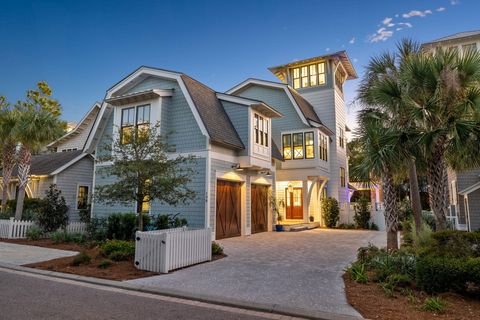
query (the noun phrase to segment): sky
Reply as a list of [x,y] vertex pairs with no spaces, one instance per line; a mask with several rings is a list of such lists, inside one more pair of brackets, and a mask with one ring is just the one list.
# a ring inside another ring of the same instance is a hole
[[[398,41],[407,36],[421,43],[458,32],[480,29],[480,0],[436,0],[414,1],[407,0],[357,1],[272,0],[174,1],[69,1],[0,1],[0,95],[5,95],[12,104],[23,98],[27,90],[35,87],[38,81],[46,80],[63,107],[62,119],[76,123],[94,103],[102,100],[107,89],[140,66],[144,65],[178,71],[188,74],[219,92],[225,91],[249,77],[276,81],[275,76],[268,71],[268,67],[342,50],[346,50],[359,76],[371,57],[393,49]],[[344,87],[349,127],[355,127],[355,108],[353,104],[359,80],[350,80]]]

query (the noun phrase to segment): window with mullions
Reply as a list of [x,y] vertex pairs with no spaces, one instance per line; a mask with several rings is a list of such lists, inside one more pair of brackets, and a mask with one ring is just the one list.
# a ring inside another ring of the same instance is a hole
[[291,134],[285,134],[282,136],[283,150],[283,156],[285,160],[291,160],[292,158],[292,145]]
[[304,157],[304,152],[303,137],[303,133],[296,133],[292,135],[293,137],[293,158],[296,159],[303,159]]
[[306,132],[305,135],[305,158],[308,159],[313,159],[315,158],[314,143],[314,133],[312,132]]
[[88,205],[89,186],[78,186],[77,195],[77,208],[78,210],[82,210],[87,209]]
[[269,143],[268,142],[269,138],[268,133],[268,120],[261,116],[255,113],[254,118],[254,142],[263,146],[268,147]]
[[326,80],[325,71],[325,61],[320,63],[312,64],[292,69],[292,74],[291,74],[293,81],[293,86],[295,89],[302,88],[317,86],[325,84]]
[[319,157],[321,160],[328,161],[328,137],[324,136],[325,135],[320,135],[319,153]]
[[346,187],[346,177],[345,168],[341,167],[340,168],[340,181],[341,187]]
[[146,133],[149,128],[150,122],[150,105],[141,105],[143,106],[131,107],[122,109],[121,119],[120,138],[122,144],[127,144],[131,143],[133,138],[134,134],[141,136]]

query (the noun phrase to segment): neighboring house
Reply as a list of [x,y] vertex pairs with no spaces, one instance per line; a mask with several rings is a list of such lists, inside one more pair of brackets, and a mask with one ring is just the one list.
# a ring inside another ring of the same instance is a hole
[[[480,229],[480,168],[461,172],[456,172],[452,170],[448,170],[450,213],[449,220],[452,221],[457,229],[473,231]],[[428,53],[434,53],[437,48],[450,49],[458,50],[462,54],[469,50],[473,50],[477,51],[480,47],[480,30],[476,31],[461,32],[426,43],[422,44],[422,49]]]
[[[216,92],[201,83],[182,73],[147,67],[141,67],[108,89],[93,131],[87,142],[85,151],[99,155],[105,152],[103,146],[110,143],[124,132],[141,125],[146,126],[160,123],[161,134],[168,134],[168,141],[173,155],[196,155],[195,173],[188,186],[196,192],[196,198],[187,205],[169,206],[154,200],[144,210],[153,214],[169,214],[180,213],[182,218],[187,218],[190,227],[211,227],[215,239],[242,235],[271,230],[273,219],[268,200],[270,190],[274,188],[275,157],[281,159],[281,155],[271,139],[272,119],[282,116],[275,109],[263,102]],[[92,206],[93,215],[100,217],[119,212],[135,212],[136,206],[134,202],[128,205],[107,205],[94,199]],[[111,163],[95,163],[94,186],[111,183],[114,178],[103,176],[98,170]]]
[[[84,152],[84,147],[100,109],[100,104],[95,104],[87,113],[85,117],[76,126],[63,136],[48,145],[45,150],[41,154],[33,156],[31,165],[29,181],[26,188],[26,197],[31,198],[43,198],[50,185],[55,183],[61,191],[69,208],[69,218],[74,221],[79,219],[78,212],[82,209],[88,209],[92,188],[94,164],[94,160],[91,154]],[[13,172],[11,181],[8,192],[9,199],[16,199],[18,189],[17,168],[15,167]]]
[[346,125],[346,114],[343,93],[343,85],[346,80],[355,79],[357,75],[346,53],[342,51],[336,53],[294,62],[268,69],[282,81],[281,83],[255,79],[248,79],[229,90],[227,93],[263,101],[282,113],[284,117],[272,119],[272,136],[274,141],[281,149],[285,162],[277,162],[275,179],[277,199],[283,200],[284,207],[280,207],[283,217],[289,222],[308,222],[310,217],[321,223],[321,199],[326,196],[334,197],[339,201],[342,212],[341,217],[349,217],[348,164],[345,133],[348,129]]

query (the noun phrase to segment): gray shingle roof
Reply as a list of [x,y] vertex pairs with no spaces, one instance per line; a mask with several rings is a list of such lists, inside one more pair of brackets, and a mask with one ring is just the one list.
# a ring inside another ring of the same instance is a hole
[[230,119],[226,113],[214,90],[182,73],[181,77],[194,103],[210,137],[213,141],[240,149],[244,149],[245,147],[241,140]]
[[469,31],[456,33],[451,35],[447,36],[434,40],[430,41],[424,44],[427,44],[439,42],[454,40],[468,37],[480,35],[480,30],[475,30],[473,31]]
[[272,158],[282,161],[284,161],[284,160],[283,156],[278,147],[272,139],[271,142],[271,154]]
[[[77,150],[73,151],[63,152],[36,155],[32,157],[32,160],[30,172],[31,175],[49,175],[55,171],[68,163],[82,154],[82,150]],[[17,165],[12,172],[12,176],[17,176],[18,172]]]
[[320,124],[323,124],[314,110],[313,106],[305,99],[295,90],[290,87],[288,87],[288,89],[292,95],[292,96],[299,107],[304,116],[309,120],[315,121],[316,122]]

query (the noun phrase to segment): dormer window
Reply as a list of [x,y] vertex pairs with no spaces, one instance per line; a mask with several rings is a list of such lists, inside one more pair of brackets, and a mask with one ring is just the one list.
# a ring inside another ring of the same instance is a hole
[[150,105],[140,105],[142,106],[130,107],[122,109],[121,116],[121,122],[120,135],[122,144],[128,144],[132,142],[133,135],[135,134],[139,136],[146,133],[149,128],[150,124]]
[[255,113],[254,118],[254,138],[255,143],[261,145],[265,147],[269,146],[268,140],[269,142],[268,121],[268,120],[261,116]]
[[325,71],[325,62],[320,62],[322,63],[317,63],[304,66],[292,69],[292,74],[291,74],[293,81],[293,87],[296,89],[301,88],[312,87],[321,85],[325,84],[326,80]]

